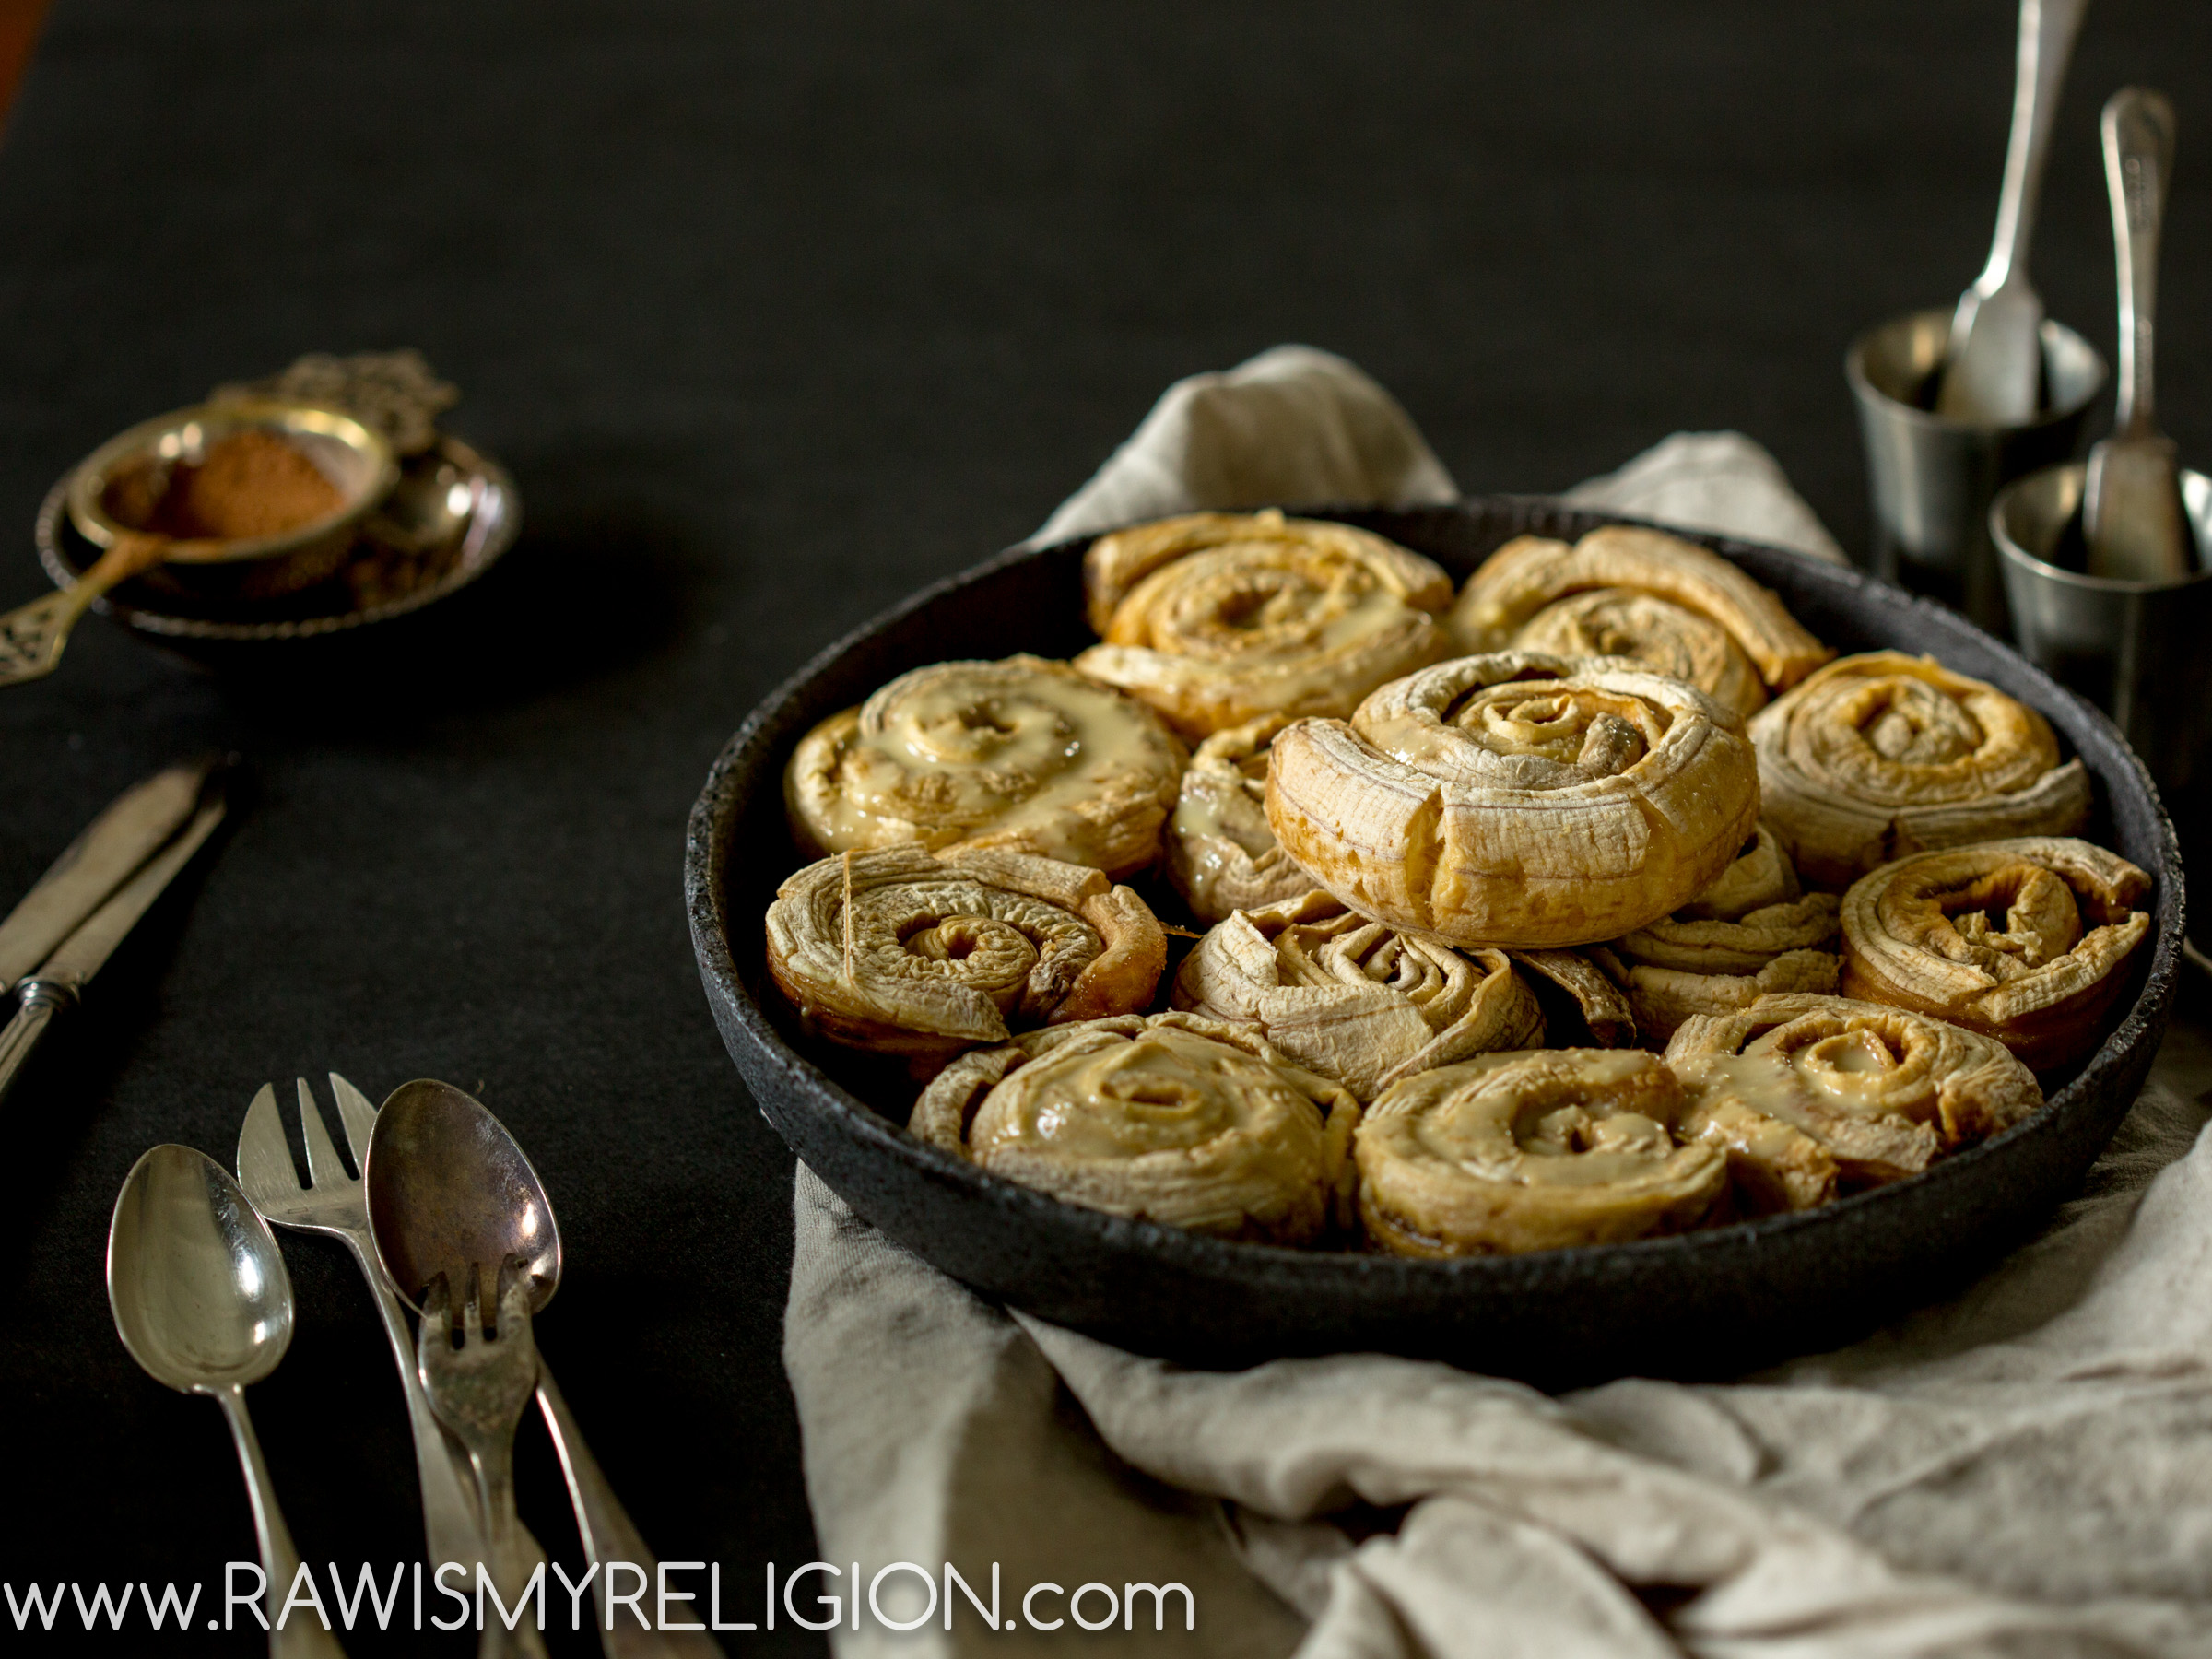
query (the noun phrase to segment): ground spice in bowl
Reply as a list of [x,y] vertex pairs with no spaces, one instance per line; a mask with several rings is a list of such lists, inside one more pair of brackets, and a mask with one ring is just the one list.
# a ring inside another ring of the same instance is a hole
[[343,495],[302,449],[269,430],[249,428],[225,435],[208,445],[198,463],[181,463],[166,470],[151,466],[128,471],[111,483],[104,505],[118,522],[176,539],[250,539],[286,534],[334,512],[343,505]]

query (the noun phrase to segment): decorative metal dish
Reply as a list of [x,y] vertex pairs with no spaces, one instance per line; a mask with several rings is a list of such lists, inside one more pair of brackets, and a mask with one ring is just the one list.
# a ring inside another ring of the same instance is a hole
[[[2080,1066],[2044,1078],[2050,1104],[2007,1133],[1908,1179],[1815,1209],[1630,1243],[1446,1262],[1239,1244],[1078,1207],[989,1175],[924,1143],[900,1126],[915,1091],[892,1067],[809,1041],[766,979],[761,917],[780,881],[800,864],[787,831],[781,773],[796,741],[816,723],[917,665],[1026,651],[1065,657],[1088,643],[1080,593],[1084,540],[1003,555],[918,594],[820,654],[756,709],[715,762],[688,827],[687,897],[697,961],[724,1042],[759,1109],[809,1166],[886,1234],[983,1293],[1127,1347],[1191,1363],[1231,1366],[1288,1354],[1375,1350],[1430,1357],[1554,1385],[1618,1374],[1713,1375],[1841,1343],[1957,1286],[2027,1236],[2078,1183],[2138,1092],[2166,1025],[2181,961],[2183,891],[2176,837],[2147,774],[2104,716],[1958,615],[1846,570],[1723,538],[1693,536],[1777,592],[1801,622],[1843,652],[1888,646],[1928,653],[2041,710],[2091,773],[2097,806],[2086,833],[2153,874],[2154,941],[2102,1045]],[[1613,518],[1536,499],[1495,498],[1415,512],[1310,512],[1376,530],[1464,577],[1491,550],[1521,533],[1573,539]]]
[[[420,610],[474,582],[509,549],[520,528],[521,504],[512,479],[501,465],[457,439],[441,435],[429,450],[404,458],[396,483],[369,515],[326,575],[297,591],[258,599],[204,594],[139,577],[114,589],[94,607],[127,626],[187,651],[254,642],[304,640],[347,632]],[[101,549],[81,533],[70,513],[73,469],[50,489],[38,513],[34,535],[42,566],[57,586],[65,586],[97,559]]]

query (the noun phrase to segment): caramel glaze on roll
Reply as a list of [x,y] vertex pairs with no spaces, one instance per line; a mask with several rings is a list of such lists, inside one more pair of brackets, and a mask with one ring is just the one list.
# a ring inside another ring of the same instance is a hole
[[1785,994],[1765,997],[1738,1014],[1688,1019],[1669,1042],[1665,1058],[1691,1089],[1694,1111],[1685,1121],[1688,1133],[1724,1147],[1732,1159],[1758,1172],[1774,1191],[1818,1202],[1823,1160],[1833,1171],[1828,1190],[1877,1184],[1921,1172],[1940,1155],[1979,1141],[2023,1119],[2043,1103],[2034,1076],[1994,1040],[1906,1009],[1838,997]]
[[966,1047],[1008,1040],[1010,1028],[1091,1019],[1141,1009],[1151,1001],[1165,963],[1165,935],[1141,898],[1091,868],[1015,853],[972,851],[934,855],[919,847],[906,846],[834,856],[804,868],[783,883],[765,919],[771,976],[812,1028],[840,1044],[906,1058],[916,1072],[929,1072]]
[[1452,630],[1462,650],[1475,654],[1516,649],[1569,656],[1606,655],[1632,658],[1654,672],[1689,682],[1745,717],[1834,655],[1792,618],[1778,597],[1724,559],[1681,538],[1641,527],[1606,525],[1572,545],[1527,535],[1500,547],[1468,581],[1452,612]]
[[1855,883],[1842,900],[1844,994],[1926,1013],[1996,1039],[2033,1070],[2068,1065],[2094,1049],[2134,954],[2147,935],[2151,918],[2135,905],[2149,891],[2149,876],[2127,861],[2079,839],[2034,837],[2000,841],[1910,857],[1883,866]]
[[1688,1102],[1679,1081],[1656,1055],[1636,1050],[1550,1050],[1488,1055],[1407,1077],[1385,1090],[1368,1111],[1355,1137],[1361,1213],[1371,1244],[1396,1254],[1430,1257],[1504,1254],[1634,1239],[1693,1228],[1706,1219],[1726,1188],[1726,1157],[1710,1145],[1678,1142],[1672,1129]]
[[1296,900],[1232,915],[1211,930],[1184,959],[1174,984],[1173,1005],[1214,1018],[1253,1022],[1275,1046],[1300,1064],[1342,1083],[1364,1102],[1400,1078],[1481,1053],[1542,1046],[1547,1024],[1532,982],[1547,980],[1577,999],[1585,1023],[1618,1041],[1633,1041],[1634,1026],[1624,997],[1586,964],[1579,976],[1569,952],[1460,951],[1433,939],[1401,933],[1350,912],[1326,893],[1311,889]]
[[860,705],[822,722],[799,743],[785,775],[786,802],[795,840],[812,854],[916,843],[934,851],[953,847],[1009,851],[1090,865],[1118,878],[1147,867],[1158,853],[1162,825],[1175,802],[1187,751],[1149,709],[1051,660],[1020,654],[996,662],[947,662],[912,670],[884,686]]
[[1265,793],[1272,737],[1292,718],[1277,713],[1216,733],[1199,746],[1182,777],[1178,803],[1169,823],[1164,842],[1164,865],[1171,881],[1199,920],[1217,924],[1239,910],[1249,911],[1298,898],[1312,888],[1312,881],[1278,845],[1265,818]]
[[1766,818],[1806,880],[1840,889],[1884,862],[1921,852],[2019,835],[2068,835],[2085,821],[2090,799],[2087,773],[2078,759],[2062,763],[2055,737],[2041,714],[1983,682],[1948,671],[1930,658],[1880,651],[1832,662],[1753,717],[1749,730],[1758,752]]
[[1105,641],[1076,658],[1077,669],[1147,701],[1193,741],[1265,715],[1346,714],[1373,688],[1449,654],[1451,641],[1438,615],[1451,603],[1451,581],[1436,564],[1377,535],[1334,523],[1290,519],[1272,511],[1255,514],[1194,513],[1100,537],[1086,553],[1085,577],[1090,622]]
[[1688,905],[1591,953],[1624,988],[1643,1037],[1662,1042],[1692,1015],[1718,1015],[1741,1010],[1766,994],[1791,992],[1831,994],[1837,989],[1840,964],[1835,948],[1840,900],[1834,894],[1803,892],[1787,855],[1763,823],[1720,878]]
[[1238,1240],[1301,1246],[1352,1222],[1350,1139],[1360,1108],[1343,1088],[1293,1065],[1249,1027],[1171,1012],[1059,1027],[959,1057],[929,1086],[913,1111],[911,1128],[918,1136],[994,1174],[1087,1207]]
[[1276,736],[1267,777],[1267,818],[1278,841],[1295,861],[1347,907],[1394,926],[1467,946],[1558,947],[1613,939],[1666,915],[1711,885],[1726,867],[1759,818],[1759,773],[1737,717],[1695,688],[1622,660],[1511,653],[1444,662],[1378,689],[1349,721],[1301,720]]

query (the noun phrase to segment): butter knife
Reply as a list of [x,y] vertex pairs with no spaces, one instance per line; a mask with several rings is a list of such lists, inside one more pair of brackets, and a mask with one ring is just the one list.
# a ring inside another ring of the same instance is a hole
[[18,1074],[57,1010],[74,1005],[87,983],[219,824],[227,810],[219,790],[215,788],[177,834],[109,897],[49,956],[31,976],[19,982],[19,1007],[0,1036],[0,1100],[5,1100]]
[[0,926],[0,995],[5,995],[45,959],[153,854],[167,844],[200,806],[206,782],[218,762],[212,755],[172,765],[136,784],[112,803],[63,853]]

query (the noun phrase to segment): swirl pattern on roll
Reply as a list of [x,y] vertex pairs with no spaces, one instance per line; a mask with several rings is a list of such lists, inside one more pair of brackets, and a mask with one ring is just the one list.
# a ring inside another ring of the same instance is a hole
[[1766,816],[1803,877],[1818,884],[1841,888],[1879,865],[1914,853],[2027,835],[2068,835],[2085,821],[2090,802],[2087,773],[2078,759],[2062,762],[2055,736],[2041,714],[1983,682],[1952,672],[1930,658],[1887,651],[1838,659],[1752,717],[1749,730],[1759,756]]
[[1406,1077],[1387,1089],[1369,1109],[1355,1137],[1361,1215],[1371,1243],[1394,1253],[1431,1257],[1502,1254],[1623,1241],[1690,1229],[1703,1222],[1726,1191],[1726,1158],[1710,1146],[1677,1141],[1673,1126],[1688,1103],[1680,1083],[1656,1055],[1635,1050],[1549,1050],[1493,1054]]
[[1198,919],[1217,924],[1236,911],[1256,909],[1299,897],[1312,888],[1312,881],[1277,844],[1265,817],[1265,781],[1272,738],[1292,717],[1278,713],[1216,733],[1200,744],[1182,777],[1179,800],[1165,834],[1164,863],[1170,879]]
[[1842,900],[1843,994],[1926,1013],[1996,1039],[2034,1071],[2072,1064],[2094,1049],[2134,955],[2148,935],[2150,916],[2136,907],[2151,888],[2147,873],[2115,854],[2076,839],[2033,836],[1915,855],[1883,866],[1854,883]]
[[1139,1010],[1151,1001],[1165,963],[1165,935],[1140,897],[1091,868],[1016,853],[969,850],[936,855],[912,845],[836,855],[806,866],[783,883],[765,919],[771,976],[812,1029],[840,1044],[902,1057],[924,1070],[975,1044],[1007,1041],[1013,1028],[1091,1019]]
[[1465,586],[1452,614],[1451,627],[1461,649],[1474,654],[1518,649],[1566,656],[1604,655],[1632,658],[1652,671],[1688,681],[1746,717],[1834,654],[1792,618],[1778,597],[1724,559],[1678,537],[1639,527],[1617,525],[1594,530],[1573,545],[1532,535],[1517,537],[1494,552]]
[[1118,878],[1147,866],[1157,854],[1162,825],[1174,805],[1187,751],[1148,708],[1048,659],[1018,654],[997,662],[947,661],[902,674],[861,703],[821,723],[799,743],[786,773],[786,801],[795,838],[813,854],[913,842],[933,850],[959,847],[1010,851],[1090,865]]
[[1639,1030],[1648,1038],[1664,1041],[1689,1017],[1736,1012],[1766,994],[1793,992],[1831,994],[1838,988],[1839,960],[1834,948],[1841,900],[1833,894],[1804,892],[1789,860],[1772,831],[1763,825],[1716,882],[1682,909],[1614,941],[1597,955],[1624,987]]
[[930,1084],[914,1109],[910,1127],[919,1137],[990,1172],[1087,1207],[1237,1240],[1290,1245],[1310,1243],[1352,1222],[1350,1142],[1360,1107],[1342,1087],[1297,1066],[1249,1027],[1170,1012],[1059,1027],[959,1057]]
[[1735,1015],[1692,1018],[1671,1039],[1665,1056],[1709,1108],[1725,1107],[1745,1123],[1767,1118],[1806,1135],[1830,1155],[1845,1184],[1870,1185],[1921,1172],[1936,1158],[2018,1123],[2043,1103],[2034,1075],[1994,1039],[1904,1008],[1833,996],[1783,994],[1768,996]]
[[1333,523],[1289,519],[1273,511],[1255,514],[1194,513],[1100,537],[1086,553],[1085,579],[1090,621],[1104,642],[1079,654],[1074,665],[1082,672],[1144,700],[1194,741],[1267,714],[1347,714],[1371,688],[1449,654],[1451,641],[1438,615],[1451,603],[1451,581],[1436,564],[1377,535]]
[[1553,947],[1611,940],[1669,913],[1717,879],[1750,832],[1759,812],[1758,771],[1738,718],[1694,688],[1619,659],[1562,659],[1532,653],[1510,653],[1443,662],[1377,690],[1349,721],[1301,720],[1275,738],[1267,784],[1268,824],[1288,853],[1347,906],[1387,924],[1472,946]]
[[1184,959],[1174,982],[1174,1005],[1212,1018],[1253,1021],[1274,1046],[1313,1071],[1341,1082],[1361,1101],[1371,1100],[1396,1078],[1486,1052],[1541,1045],[1545,1030],[1541,1008],[1503,951],[1460,952],[1435,940],[1406,935],[1354,913],[1325,893],[1311,889],[1295,900],[1232,915],[1211,930]]

